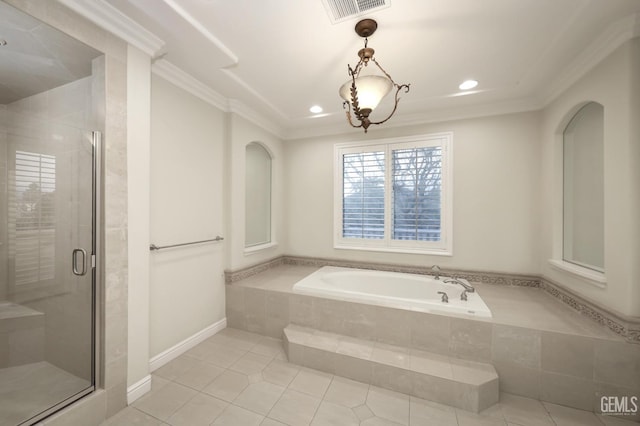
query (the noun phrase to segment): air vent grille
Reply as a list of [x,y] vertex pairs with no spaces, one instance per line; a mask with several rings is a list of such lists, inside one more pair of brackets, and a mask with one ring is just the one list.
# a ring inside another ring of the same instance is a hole
[[336,23],[371,12],[389,7],[391,0],[322,0],[332,23]]

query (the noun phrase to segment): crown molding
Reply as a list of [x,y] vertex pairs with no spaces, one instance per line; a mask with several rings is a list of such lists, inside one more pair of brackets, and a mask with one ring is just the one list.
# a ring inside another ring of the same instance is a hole
[[227,56],[232,63],[226,66],[233,66],[239,64],[239,59],[235,53],[228,48],[225,44],[206,28],[203,24],[190,14],[186,10],[173,0],[163,0],[166,5],[168,6],[191,26],[203,36],[219,50]]
[[544,92],[541,98],[541,104],[544,106],[548,105],[585,75],[625,42],[634,38],[640,36],[640,12],[621,19],[612,24],[571,62],[550,85],[548,90]]
[[75,12],[93,22],[97,25],[119,37],[128,43],[143,51],[151,57],[155,57],[161,52],[165,45],[164,41],[124,14],[104,0],[56,0]]
[[215,107],[224,111],[228,111],[228,102],[226,98],[197,79],[165,59],[160,59],[154,62],[151,69],[153,73],[165,79],[186,91]]
[[241,86],[250,94],[259,101],[270,109],[274,113],[283,121],[288,121],[289,117],[278,108],[271,102],[266,98],[258,92],[235,73],[233,67],[228,68],[223,68],[219,70],[222,72]]
[[272,121],[267,119],[238,100],[232,99],[228,100],[229,106],[229,111],[238,115],[246,119],[256,125],[269,132],[280,139],[284,139],[284,133],[283,129]]
[[234,99],[228,99],[197,79],[165,59],[159,59],[152,64],[152,72],[211,105],[225,112],[231,112],[241,116],[256,125],[282,139],[283,130],[275,124],[241,102]]

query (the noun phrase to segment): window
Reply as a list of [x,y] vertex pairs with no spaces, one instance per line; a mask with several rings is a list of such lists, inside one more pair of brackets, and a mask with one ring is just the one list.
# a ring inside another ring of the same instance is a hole
[[451,133],[445,133],[407,138],[375,141],[364,144],[336,144],[335,213],[335,248],[427,253],[451,255],[451,194],[450,157]]
[[15,170],[12,177],[12,191],[9,205],[10,255],[13,261],[13,271],[16,286],[34,283],[41,283],[55,278],[55,219],[56,160],[55,156],[32,152],[15,150]]

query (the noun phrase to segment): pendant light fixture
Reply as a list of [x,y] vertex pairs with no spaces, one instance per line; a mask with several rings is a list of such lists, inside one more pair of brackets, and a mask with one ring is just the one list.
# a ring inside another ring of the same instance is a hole
[[[350,79],[342,85],[339,91],[340,95],[344,100],[343,104],[349,124],[356,128],[362,127],[366,134],[370,124],[379,125],[390,119],[396,111],[399,100],[399,93],[403,89],[406,94],[409,90],[409,84],[396,84],[388,73],[379,65],[374,56],[375,50],[367,46],[368,38],[377,30],[377,22],[372,19],[365,19],[358,22],[355,27],[355,31],[359,36],[364,38],[364,48],[359,50],[358,55],[360,59],[354,69],[348,64],[348,72]],[[370,115],[380,102],[395,87],[395,101],[392,112],[385,118],[379,121],[371,121]],[[358,123],[354,124],[352,113]],[[367,67],[372,62],[375,66]]]

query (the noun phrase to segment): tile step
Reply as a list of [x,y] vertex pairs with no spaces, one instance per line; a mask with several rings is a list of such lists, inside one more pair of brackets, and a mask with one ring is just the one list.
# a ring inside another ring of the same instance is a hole
[[284,344],[286,353],[290,362],[399,392],[474,412],[479,412],[499,402],[498,376],[494,367],[490,364],[468,361],[404,347],[384,344],[290,324],[284,330]]

